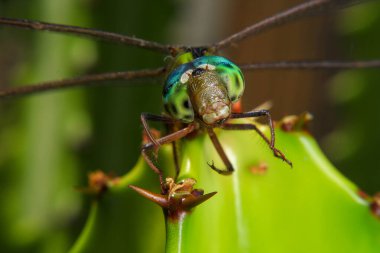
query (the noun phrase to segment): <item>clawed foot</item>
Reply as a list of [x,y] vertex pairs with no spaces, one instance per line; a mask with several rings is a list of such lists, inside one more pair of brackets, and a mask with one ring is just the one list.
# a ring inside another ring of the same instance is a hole
[[293,167],[292,162],[288,160],[285,156],[281,151],[274,147],[270,148],[273,150],[274,156],[281,159],[285,162],[291,167]]
[[209,167],[218,173],[224,175],[229,175],[233,173],[234,169],[232,168],[228,168],[225,170],[219,169],[214,165],[214,161],[211,161],[211,165],[208,161],[207,163]]

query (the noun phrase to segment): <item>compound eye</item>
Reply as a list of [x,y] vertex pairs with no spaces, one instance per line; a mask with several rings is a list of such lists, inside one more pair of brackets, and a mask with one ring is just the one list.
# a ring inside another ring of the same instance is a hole
[[182,92],[187,90],[182,90],[179,90],[171,100],[164,104],[166,112],[168,113],[174,118],[186,123],[190,123],[194,121],[194,111],[189,98],[187,94],[187,92]]
[[198,76],[205,72],[206,70],[202,68],[196,68],[192,73],[192,75],[193,77]]

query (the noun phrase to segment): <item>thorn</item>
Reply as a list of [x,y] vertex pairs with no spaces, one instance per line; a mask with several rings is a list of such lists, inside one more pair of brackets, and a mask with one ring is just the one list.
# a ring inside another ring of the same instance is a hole
[[218,192],[212,192],[204,195],[196,196],[191,195],[194,197],[190,198],[185,198],[182,202],[183,206],[187,209],[191,209],[207,200],[216,194]]
[[153,193],[149,191],[133,185],[129,185],[128,187],[135,191],[142,196],[150,200],[164,208],[168,208],[169,207],[169,203],[167,198],[164,195]]
[[292,115],[284,117],[279,123],[282,130],[286,132],[299,131],[307,131],[309,127],[310,122],[312,121],[313,117],[310,113],[306,112],[303,113],[297,116],[296,115]]
[[193,189],[194,184],[196,183],[196,179],[189,178],[185,179],[178,183],[175,183],[174,179],[170,178],[166,178],[166,183],[165,185],[168,190],[166,195],[153,193],[147,190],[131,185],[129,187],[144,197],[152,201],[161,206],[169,217],[178,217],[179,214],[183,212],[189,212],[193,208],[198,205],[204,202],[216,194],[216,192],[212,192],[204,195],[204,191],[201,189]]
[[269,100],[264,102],[263,103],[258,106],[257,106],[250,111],[257,110],[262,110],[262,109],[266,110],[270,110],[273,106],[273,101]]
[[106,192],[108,189],[119,182],[119,178],[114,176],[110,174],[106,174],[106,173],[100,170],[95,170],[97,171],[90,172],[88,175],[88,186],[86,187],[78,187],[77,190],[83,193],[88,194],[97,195],[99,196]]

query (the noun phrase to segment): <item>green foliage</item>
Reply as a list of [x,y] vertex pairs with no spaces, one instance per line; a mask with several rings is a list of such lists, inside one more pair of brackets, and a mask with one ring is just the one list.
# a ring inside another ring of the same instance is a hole
[[[367,191],[373,193],[379,190],[380,184],[377,179],[380,178],[380,170],[375,168],[379,168],[379,161],[377,153],[378,145],[380,141],[380,135],[376,133],[380,127],[379,100],[377,96],[380,92],[380,73],[378,69],[371,70],[349,70],[340,72],[330,81],[330,96],[337,109],[337,121],[336,128],[322,143],[324,148],[333,162],[338,168],[342,168],[342,172],[347,176],[359,184]],[[380,51],[378,46],[380,42],[380,34],[377,32],[380,26],[380,1],[370,1],[370,3],[361,5],[343,12],[337,20],[337,30],[340,36],[340,51],[349,59],[376,59],[380,58]]]
[[[0,232],[0,244],[3,252],[67,252],[83,225],[88,207],[84,195],[74,189],[83,184],[88,171],[103,168],[116,174],[125,173],[135,163],[140,151],[141,131],[139,116],[142,111],[160,112],[161,86],[156,84],[150,86],[133,84],[134,87],[116,87],[68,90],[42,94],[26,98],[16,98],[10,101],[11,107],[6,107],[6,100],[0,106],[0,157],[1,203],[0,216],[3,223]],[[46,32],[22,31],[12,28],[0,28],[1,60],[12,59],[11,63],[1,61],[1,66],[10,65],[10,69],[1,68],[1,84],[17,83],[23,85],[44,81],[79,76],[88,71],[99,72],[155,67],[163,65],[163,57],[158,54],[118,45],[108,45],[81,38]],[[0,2],[0,16],[34,19],[42,21],[96,28],[127,34],[132,34],[161,42],[165,36],[166,22],[171,18],[172,8],[169,1],[153,1],[148,10],[144,1],[107,1],[13,0]]]

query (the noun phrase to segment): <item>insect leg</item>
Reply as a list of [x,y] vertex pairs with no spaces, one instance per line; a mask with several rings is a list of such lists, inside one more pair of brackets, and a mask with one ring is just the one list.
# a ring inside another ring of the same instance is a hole
[[153,51],[161,52],[166,54],[171,53],[171,50],[176,49],[182,47],[177,45],[166,45],[158,43],[153,41],[149,41],[138,38],[134,36],[129,36],[88,28],[50,23],[38,21],[22,19],[6,18],[0,16],[0,25],[12,26],[27,29],[37,30],[44,31],[52,31],[61,33],[72,34],[94,38],[101,39],[107,41],[114,42],[146,49]]
[[213,129],[208,127],[207,130],[209,136],[211,140],[219,155],[223,162],[226,166],[226,170],[219,169],[214,166],[214,163],[213,160],[211,164],[208,163],[209,166],[214,170],[220,174],[227,175],[231,174],[234,170],[233,166],[232,165],[224,151]]
[[178,156],[179,156],[178,152],[177,141],[173,141],[172,144],[172,148],[173,152],[174,162],[176,174],[175,178],[176,180],[178,176],[180,171],[179,159]]
[[325,60],[323,61],[286,61],[266,62],[262,62],[250,64],[239,64],[239,67],[243,70],[247,71],[252,70],[271,70],[275,69],[280,70],[287,70],[291,69],[304,70],[334,69],[349,69],[372,68],[380,68],[380,60],[354,61],[343,61]]
[[247,38],[253,36],[257,35],[273,27],[281,25],[293,20],[309,15],[314,12],[325,13],[319,10],[331,10],[343,8],[350,5],[361,1],[349,0],[340,1],[332,0],[310,0],[305,2],[304,2],[273,15],[262,20],[249,26],[238,32],[216,43],[211,47],[216,51],[230,47],[234,44],[238,43]]
[[[158,149],[160,145],[153,136],[148,123],[148,120],[153,121],[163,122],[163,123],[172,125],[179,122],[179,121],[169,117],[160,115],[156,115],[148,113],[142,113],[141,116],[141,121],[143,125],[144,129],[150,140],[153,144],[155,144],[156,149],[155,152],[156,152],[155,156],[157,157],[157,155]],[[178,155],[176,141],[173,141],[172,144],[173,153],[175,169],[176,171],[176,177],[178,176],[179,172],[179,168]],[[173,128],[172,126],[171,129]],[[174,131],[169,131],[172,132]]]
[[[143,145],[142,148],[142,154],[144,159],[153,171],[159,175],[159,177],[161,185],[163,191],[166,190],[162,187],[164,187],[165,183],[163,179],[162,171],[155,165],[153,160],[149,154],[148,152],[152,150],[155,146],[155,145],[152,141],[148,143]],[[160,138],[155,141],[160,145],[161,145],[173,142],[184,137],[190,133],[194,131],[195,127],[194,125],[189,125],[189,126],[170,134]]]
[[148,123],[148,119],[150,121],[162,122],[167,124],[171,124],[178,123],[179,121],[169,117],[160,115],[156,115],[148,113],[142,113],[140,117],[142,123],[145,131],[149,138],[151,142],[153,142],[156,147],[159,147],[160,145],[153,136]]
[[25,86],[0,89],[0,98],[12,97],[17,96],[26,95],[43,91],[54,90],[58,89],[75,87],[82,86],[89,86],[100,85],[100,82],[111,80],[132,80],[146,78],[152,78],[160,76],[165,72],[165,68],[159,68],[155,69],[146,69],[133,71],[115,72],[104,73],[88,75],[84,76],[65,79],[34,84]]
[[287,163],[292,167],[292,162],[288,160],[282,152],[278,149],[273,146],[271,146],[271,142],[270,141],[264,134],[260,129],[258,129],[256,125],[252,124],[229,124],[227,123],[220,127],[225,130],[254,130],[259,134],[261,138],[263,138],[273,152],[275,157],[279,158],[286,162]]
[[243,113],[233,114],[232,113],[231,118],[242,118],[259,117],[264,116],[267,118],[269,127],[270,127],[270,140],[253,124],[223,124],[222,128],[228,130],[254,130],[265,140],[276,157],[280,158],[287,163],[292,167],[292,162],[288,160],[282,152],[276,148],[275,147],[275,134],[273,122],[271,118],[271,116],[268,110],[258,110],[256,111],[252,111]]

